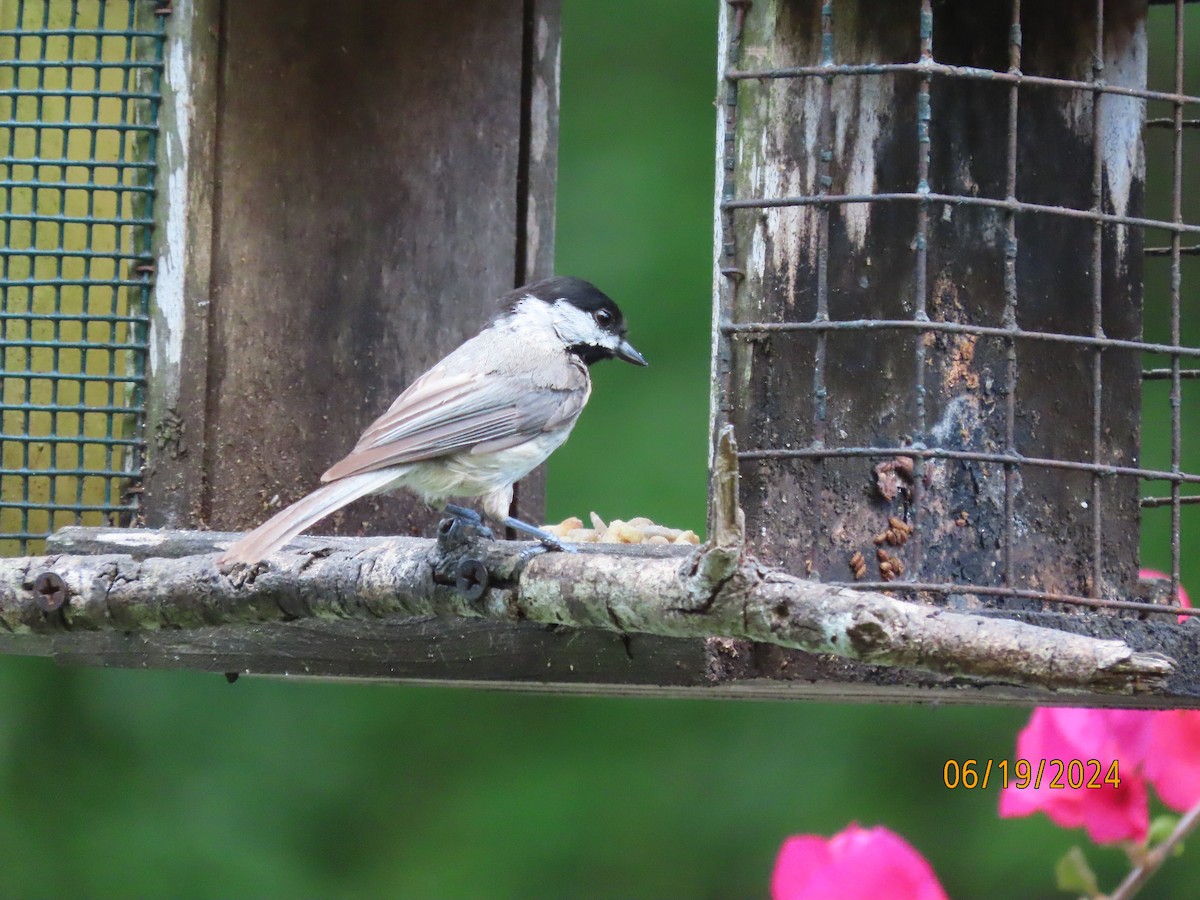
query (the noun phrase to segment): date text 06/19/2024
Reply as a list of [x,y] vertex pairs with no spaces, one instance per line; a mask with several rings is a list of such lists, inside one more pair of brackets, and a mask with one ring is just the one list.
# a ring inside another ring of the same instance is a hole
[[1044,786],[1051,789],[1100,789],[1106,786],[1116,788],[1120,785],[1119,760],[1114,759],[1106,764],[1097,759],[1081,760],[1044,759],[1038,760],[1017,759],[985,760],[967,759],[960,761],[949,758],[943,768],[943,784],[948,789],[987,789],[990,784],[997,784],[1002,788],[1012,786],[1018,789],[1040,789]]

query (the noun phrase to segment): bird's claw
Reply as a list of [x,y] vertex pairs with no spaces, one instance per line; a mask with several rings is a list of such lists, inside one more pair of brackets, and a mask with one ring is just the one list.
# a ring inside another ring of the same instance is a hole
[[445,549],[461,547],[483,540],[493,540],[494,536],[491,529],[481,523],[477,524],[456,516],[440,521],[438,528],[438,543]]
[[569,553],[575,553],[579,552],[577,548],[570,543],[566,543],[552,536],[545,538],[539,538],[539,549],[545,551],[549,551]]
[[570,544],[564,543],[556,539],[552,538],[524,548],[518,555],[519,564],[523,566],[535,557],[550,552],[578,553],[578,549]]

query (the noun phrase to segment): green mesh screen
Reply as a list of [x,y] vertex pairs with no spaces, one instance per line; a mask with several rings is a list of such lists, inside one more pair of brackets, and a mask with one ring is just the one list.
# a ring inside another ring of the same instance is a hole
[[164,20],[153,0],[0,0],[0,418],[0,555],[39,552],[43,535],[66,524],[128,524],[138,510],[136,487],[141,460],[148,302],[151,278],[151,210]]

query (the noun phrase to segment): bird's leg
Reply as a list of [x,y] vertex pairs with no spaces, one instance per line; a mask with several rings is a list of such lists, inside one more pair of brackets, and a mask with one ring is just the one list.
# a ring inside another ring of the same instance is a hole
[[575,547],[562,541],[554,535],[542,529],[524,522],[511,516],[507,516],[502,521],[505,526],[529,535],[540,541],[543,549],[561,552],[578,552]]
[[456,517],[476,526],[483,526],[483,521],[481,515],[474,510],[469,508],[447,503],[442,508]]
[[463,527],[468,527],[479,536],[489,540],[494,539],[494,535],[489,527],[485,525],[480,514],[469,508],[451,504],[445,504],[443,508],[455,518],[450,527],[452,534]]
[[553,534],[516,518],[508,513],[512,506],[513,492],[512,485],[507,485],[483,497],[482,506],[488,519],[496,523],[531,536],[540,541],[544,549],[562,552],[578,552],[571,546],[563,542]]

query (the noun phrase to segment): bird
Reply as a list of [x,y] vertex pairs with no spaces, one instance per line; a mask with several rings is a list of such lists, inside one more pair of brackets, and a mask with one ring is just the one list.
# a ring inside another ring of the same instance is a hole
[[479,498],[488,520],[534,536],[550,549],[569,549],[548,532],[509,516],[514,484],[547,459],[568,437],[591,394],[590,366],[604,359],[619,359],[642,367],[648,363],[628,340],[625,319],[615,302],[591,283],[576,277],[556,276],[529,283],[497,298],[495,314],[476,336],[470,338],[411,383],[379,418],[367,427],[352,450],[321,476],[322,485],[229,546],[216,562],[223,567],[254,564],[315,523],[358,498],[406,487],[430,506],[482,527],[482,519],[474,510],[446,502],[451,498]]

